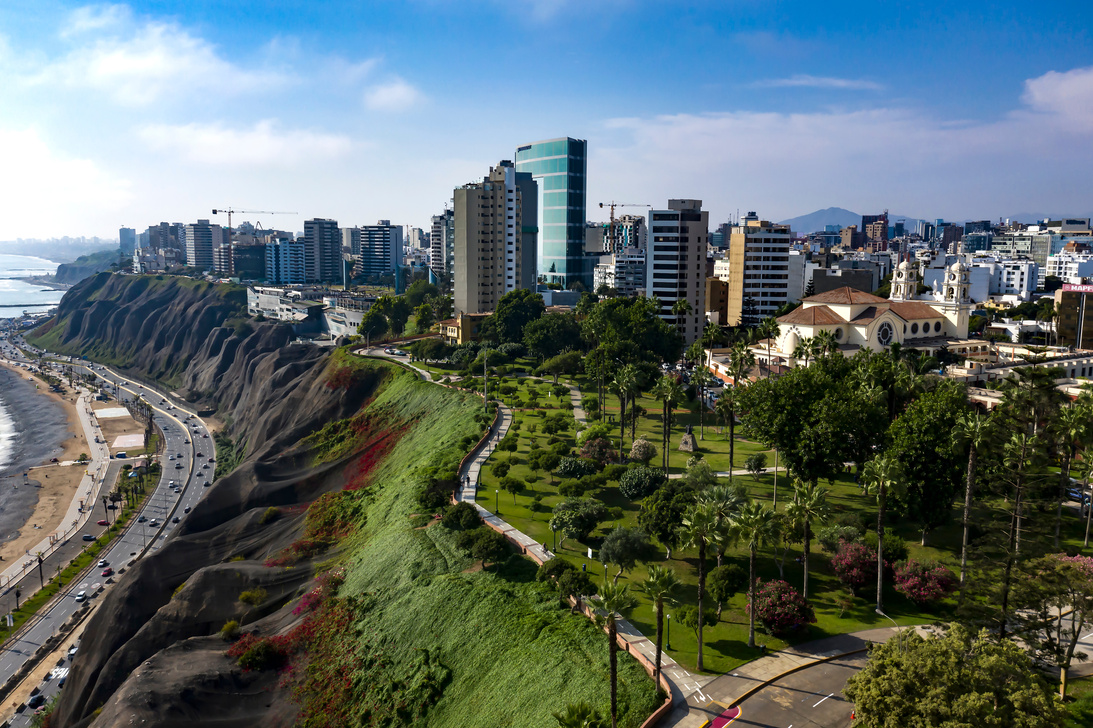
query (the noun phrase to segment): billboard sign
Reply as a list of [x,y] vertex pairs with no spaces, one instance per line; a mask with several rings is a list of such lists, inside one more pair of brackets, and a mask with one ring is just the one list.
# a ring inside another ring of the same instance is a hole
[[1062,289],[1065,291],[1070,291],[1082,293],[1093,293],[1093,285],[1087,284],[1063,284]]

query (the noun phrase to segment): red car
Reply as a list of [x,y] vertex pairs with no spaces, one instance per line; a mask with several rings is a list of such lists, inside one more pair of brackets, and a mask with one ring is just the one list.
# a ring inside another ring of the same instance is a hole
[[97,521],[97,525],[101,526],[105,526],[109,524],[107,522],[105,519],[101,519]]
[[114,572],[112,568],[108,567],[101,572],[101,576],[103,577],[107,577],[111,576]]

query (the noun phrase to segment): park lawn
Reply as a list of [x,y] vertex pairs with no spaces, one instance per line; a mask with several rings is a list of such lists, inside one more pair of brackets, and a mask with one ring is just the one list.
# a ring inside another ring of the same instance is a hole
[[[586,557],[589,546],[595,555],[606,533],[617,526],[636,527],[640,506],[622,496],[614,482],[595,495],[611,507],[619,507],[622,517],[606,522],[584,543],[569,539],[557,550],[549,524],[552,508],[564,499],[545,472],[521,494],[498,492],[498,481],[488,465],[503,459],[511,463],[510,475],[525,482],[532,474],[526,465],[527,455],[535,446],[546,447],[548,437],[537,432],[542,415],[532,410],[515,410],[513,430],[518,437],[517,453],[494,453],[483,473],[477,501],[491,511],[498,507],[501,517],[513,526],[555,551],[559,556],[587,569],[597,582],[605,577],[603,565]],[[818,622],[790,640],[794,644],[833,635],[886,626],[891,623],[874,612],[874,592],[867,587],[859,596],[851,595],[837,580],[826,555],[814,539],[810,559],[810,597]],[[761,653],[746,646],[748,627],[743,593],[725,605],[721,622],[705,629],[704,669],[713,672],[728,672]],[[909,557],[939,561],[958,573],[961,536],[960,505],[955,504],[950,522],[929,532],[923,547],[919,528],[892,515],[887,522],[905,539]],[[866,529],[875,528],[875,500],[862,495],[852,473],[845,473],[825,484],[834,515],[856,514]],[[887,587],[885,596],[886,612],[903,626],[949,620],[956,605],[952,599],[926,611]],[[800,589],[804,569],[796,560],[801,553],[801,544],[792,544],[787,551],[768,547],[760,550],[756,572],[760,579],[779,579],[778,561],[782,563],[782,578]],[[656,561],[673,567],[683,584],[679,600],[693,604],[697,598],[697,554],[692,551],[675,552],[669,563],[661,549]],[[634,587],[639,604],[629,617],[636,627],[651,638],[655,636],[655,623],[650,601],[636,588],[645,575],[644,565],[619,578]],[[677,627],[673,632],[671,656],[692,669],[697,657],[697,638],[691,630]],[[750,496],[773,505],[776,475],[767,473],[759,477],[737,476],[734,481],[746,484]],[[1061,548],[1081,546],[1085,522],[1076,517],[1076,511],[1068,511],[1063,524]],[[711,433],[704,456],[714,464],[722,456],[727,470],[727,443]],[[790,480],[783,469],[777,474],[779,511],[792,495]],[[728,551],[724,563],[735,563],[747,570],[747,554],[740,548]],[[659,435],[659,412],[654,423],[639,419],[638,435]],[[757,644],[776,650],[788,643],[757,632]],[[977,502],[976,515],[984,522],[994,501]],[[1037,516],[1042,529],[1053,523],[1054,510],[1048,508]],[[738,440],[737,451],[761,451],[761,446]],[[615,568],[608,567],[606,576],[614,577]],[[538,495],[541,510],[532,510]],[[683,470],[673,457],[673,470]],[[737,455],[738,468],[744,458]],[[708,568],[715,566],[711,556]]]
[[1064,728],[1086,728],[1093,724],[1093,677],[1071,679],[1068,684],[1068,708],[1070,715]]

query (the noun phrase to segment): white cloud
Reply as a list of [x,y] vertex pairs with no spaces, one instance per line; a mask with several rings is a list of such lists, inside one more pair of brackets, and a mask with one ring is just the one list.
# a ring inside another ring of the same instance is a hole
[[[1078,69],[1065,73],[1050,73],[1026,82],[1025,106],[986,123],[935,117],[931,109],[899,108],[773,113],[747,111],[608,120],[602,140],[590,139],[589,200],[613,197],[660,204],[669,197],[691,196],[706,200],[712,220],[723,220],[738,207],[757,210],[761,216],[776,219],[835,204],[856,209],[899,208],[902,213],[944,217],[993,216],[1031,208],[1072,209],[1076,215],[1089,213],[1087,170],[1093,163],[1093,69]],[[595,189],[606,176],[611,180],[610,190]]]
[[365,104],[370,109],[380,111],[404,111],[420,103],[424,97],[415,87],[402,79],[395,77],[392,81],[369,88],[365,93]]
[[174,155],[179,161],[192,164],[218,166],[288,167],[304,162],[317,162],[336,158],[349,152],[355,146],[347,136],[300,129],[280,130],[277,122],[265,119],[246,129],[229,128],[221,124],[197,124],[177,125],[157,124],[147,125],[138,129],[138,136],[150,149]]
[[5,210],[13,213],[0,216],[0,240],[22,237],[40,237],[46,234],[65,234],[58,231],[76,231],[85,229],[86,220],[99,218],[105,210],[116,210],[132,199],[132,191],[127,181],[116,177],[89,160],[67,157],[54,151],[35,129],[0,129],[0,168],[5,171],[0,177],[0,196]]
[[760,87],[799,87],[846,90],[882,90],[884,86],[875,82],[859,79],[850,79],[831,77],[822,77],[803,74],[797,74],[786,78],[764,80],[756,82],[753,86]]
[[225,59],[212,44],[174,23],[136,20],[126,5],[84,7],[71,14],[60,35],[71,42],[68,52],[24,77],[23,81],[32,86],[78,90],[85,89],[107,95],[120,104],[133,107],[148,106],[169,98],[180,99],[195,93],[215,91],[217,97],[222,98],[245,93],[257,93],[286,84],[291,78],[276,70],[246,69]]

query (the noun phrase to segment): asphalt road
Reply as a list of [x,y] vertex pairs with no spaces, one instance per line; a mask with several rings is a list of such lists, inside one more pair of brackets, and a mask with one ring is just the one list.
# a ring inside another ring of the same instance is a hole
[[[23,662],[80,607],[79,593],[85,593],[85,599],[96,599],[114,578],[101,575],[106,566],[120,574],[147,549],[154,550],[177,528],[172,518],[183,519],[213,481],[215,448],[205,424],[191,412],[168,399],[166,394],[126,380],[112,371],[97,365],[75,363],[71,365],[84,372],[89,371],[115,388],[117,399],[124,400],[140,398],[151,405],[155,422],[164,435],[161,478],[145,503],[136,522],[101,555],[106,563],[91,570],[86,578],[70,585],[46,613],[40,615],[36,624],[0,654],[0,683],[16,672]],[[84,547],[83,534],[100,535],[104,529],[93,518],[57,552],[56,563],[67,563]],[[58,682],[75,657],[66,659],[51,678],[42,683],[40,690],[47,700],[58,692]],[[11,726],[30,725],[33,710],[28,709],[17,715]],[[0,609],[6,612],[15,596],[10,593],[0,598]],[[11,358],[25,359],[5,343],[4,353]],[[123,460],[112,460],[110,467],[113,475],[120,471]],[[47,577],[56,569],[48,561],[45,567]],[[37,573],[31,573],[26,578],[38,579]]]
[[852,706],[841,694],[849,677],[864,667],[867,659],[867,653],[860,653],[804,669],[771,684],[741,703],[741,715],[732,724],[733,728],[748,726],[768,728],[844,728],[851,725],[850,717]]

